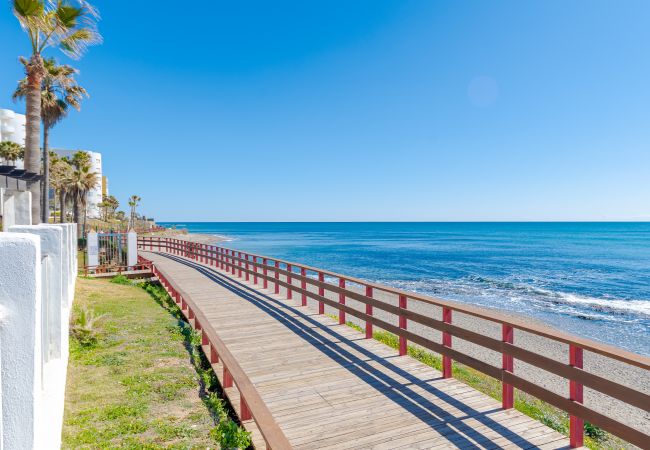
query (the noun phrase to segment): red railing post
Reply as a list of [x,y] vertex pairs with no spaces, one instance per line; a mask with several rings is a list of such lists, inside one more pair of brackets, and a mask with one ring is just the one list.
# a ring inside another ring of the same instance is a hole
[[[343,309],[339,309],[339,324],[345,324],[346,322],[346,317],[345,312]],[[339,304],[341,305],[345,305],[345,293],[341,292],[339,294]],[[344,289],[345,289],[346,284],[345,279],[341,278],[339,278],[339,288]]]
[[267,272],[267,259],[265,258],[263,258],[263,277],[264,275],[263,282],[263,288],[266,289],[268,288]]
[[229,388],[233,386],[233,380],[231,375],[227,368],[226,368],[224,364],[223,371],[223,387],[225,388]]
[[252,419],[252,415],[244,398],[241,394],[241,391],[240,394],[240,419],[242,422],[247,421]]
[[274,291],[275,294],[279,294],[279,271],[278,273],[279,266],[279,262],[277,261],[276,260],[274,265],[275,267],[275,279],[276,279]]
[[[365,329],[365,337],[370,340],[373,336],[373,325],[370,320],[366,320]],[[370,286],[366,286],[365,293],[366,297],[373,298],[373,288]],[[365,304],[365,311],[367,315],[372,316],[373,314],[373,307],[369,304]]]
[[[514,405],[514,390],[513,386],[502,382],[502,407],[505,409],[511,409]],[[514,330],[512,326],[506,324],[502,324],[502,341],[511,344],[514,342]],[[502,356],[502,369],[512,373],[514,370],[514,358],[510,355],[503,353]]]
[[[324,302],[320,301],[318,303],[318,313],[320,314],[324,314]],[[318,273],[318,278],[319,282],[324,283],[324,274],[321,272]],[[323,297],[324,295],[324,288],[321,286],[319,286],[318,293],[319,296]]]
[[235,256],[235,252],[232,250],[229,251],[230,255],[231,271],[232,275],[235,275],[236,273],[236,265],[234,257]]
[[[452,358],[446,355],[443,355],[443,378],[452,378]],[[451,334],[447,332],[442,332],[442,342],[443,346],[451,348],[452,346],[452,338]],[[443,306],[443,322],[448,323],[452,323],[452,309]]]
[[210,363],[215,364],[219,362],[219,359],[218,354],[216,350],[213,345],[210,345],[211,349],[210,356]]
[[[399,355],[403,356],[407,354],[407,339],[403,336],[399,336]],[[399,309],[407,309],[407,297],[404,295],[399,295]],[[400,314],[399,319],[399,328],[406,330],[407,328],[407,318]]]
[[245,260],[245,280],[248,281],[250,280],[248,269],[249,271],[249,256],[248,254],[244,254]]
[[256,255],[252,257],[253,271],[253,281],[254,285],[257,285],[258,281],[257,272],[258,274],[257,263],[258,263]]
[[221,269],[224,270],[225,268],[225,250],[224,248],[220,248],[219,251],[219,257],[221,264]]
[[292,299],[292,292],[293,294],[292,285],[292,268],[291,264],[287,264],[287,271],[289,272],[286,277],[287,282],[289,286],[287,288],[287,299],[290,300]]
[[[306,290],[307,286],[306,277],[306,270],[305,268],[301,268],[300,273],[302,278],[301,283],[301,289]],[[303,306],[307,306],[307,297],[306,293],[303,292],[302,296],[301,297],[301,305]]]
[[240,252],[239,251],[237,255],[238,259],[238,277],[241,278],[242,278],[242,263],[241,259],[242,257],[242,253]]
[[[575,416],[570,416],[570,447],[575,448],[582,447],[584,443],[584,420]],[[574,345],[570,344],[569,349],[569,362],[570,366],[580,369],[583,369],[583,349]],[[571,400],[577,403],[583,403],[583,385],[573,380],[570,380],[570,400]]]

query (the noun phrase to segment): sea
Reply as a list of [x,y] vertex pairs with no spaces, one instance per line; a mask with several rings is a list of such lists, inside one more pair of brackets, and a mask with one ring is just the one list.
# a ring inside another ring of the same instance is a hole
[[415,292],[529,316],[562,330],[650,356],[650,223],[500,223],[456,223],[392,222],[300,223],[168,222],[161,225],[186,229],[190,232],[226,236],[223,246],[314,266]]

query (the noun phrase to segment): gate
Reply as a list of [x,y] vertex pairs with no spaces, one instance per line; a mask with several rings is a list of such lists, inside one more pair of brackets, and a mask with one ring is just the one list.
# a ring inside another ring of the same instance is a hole
[[114,267],[127,266],[127,233],[98,233],[98,259],[99,265],[108,268]]

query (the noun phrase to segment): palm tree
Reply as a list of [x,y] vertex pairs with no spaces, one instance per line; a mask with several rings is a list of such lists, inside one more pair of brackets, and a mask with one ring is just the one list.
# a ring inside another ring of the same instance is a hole
[[133,228],[135,225],[136,213],[136,209],[141,199],[140,197],[136,195],[132,195],[129,199],[128,204],[131,208],[129,228]]
[[[88,46],[100,42],[101,37],[96,30],[97,11],[84,0],[12,0],[13,11],[29,38],[31,46],[31,56],[27,62],[25,69],[27,79],[26,110],[25,169],[40,174],[40,136],[42,79],[45,74],[42,53],[49,47],[57,47],[72,58],[79,58]],[[39,186],[33,182],[30,188],[32,195],[32,220],[35,224],[40,223],[40,195]]]
[[24,148],[20,145],[10,141],[0,142],[0,155],[5,161],[8,165],[11,161],[11,165],[15,164],[16,160],[24,158]]
[[73,171],[70,178],[68,178],[66,185],[67,192],[72,196],[73,204],[74,221],[77,223],[78,235],[82,237],[82,230],[80,220],[80,210],[83,210],[83,219],[85,224],[87,200],[87,195],[88,191],[96,187],[99,181],[99,178],[95,172],[91,172],[89,167],[85,166]]
[[[68,65],[58,65],[54,58],[47,58],[43,60],[44,74],[42,81],[41,104],[41,119],[43,126],[43,147],[42,156],[44,177],[42,183],[41,220],[46,223],[49,218],[49,167],[50,163],[49,140],[49,133],[52,127],[67,116],[69,106],[80,109],[80,101],[88,95],[85,89],[77,84],[74,77],[79,71]],[[14,101],[25,98],[28,92],[28,79],[21,79],[13,96]],[[21,61],[26,67],[30,62],[21,57]]]
[[56,210],[56,198],[58,195],[60,207],[59,222],[63,223],[65,219],[65,209],[68,191],[68,180],[72,177],[73,169],[69,161],[65,158],[58,158],[56,154],[52,152],[50,156],[52,159],[52,163],[50,167],[50,173],[51,185],[55,192],[55,212]]

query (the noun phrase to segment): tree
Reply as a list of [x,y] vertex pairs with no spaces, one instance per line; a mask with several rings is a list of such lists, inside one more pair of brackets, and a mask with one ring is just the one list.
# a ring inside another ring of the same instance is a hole
[[[43,52],[50,47],[57,47],[70,57],[76,59],[80,58],[88,46],[100,42],[101,38],[96,29],[97,11],[84,0],[58,0],[54,1],[36,0],[12,0],[13,11],[23,29],[27,33],[31,46],[31,55],[25,66],[27,82],[25,99],[26,105],[25,170],[41,173],[40,154],[41,90],[45,70],[42,57]],[[32,220],[35,224],[40,223],[40,193],[38,184],[32,183],[30,189],[32,193]]]
[[71,161],[70,160],[71,164],[79,170],[83,168],[91,168],[91,158],[89,153],[85,151],[78,151],[73,154]]
[[[59,222],[63,223],[65,219],[65,210],[67,198],[69,179],[72,177],[73,169],[68,158],[59,158],[54,152],[50,152],[50,156],[52,163],[50,166],[50,178],[52,187],[55,192],[55,200],[58,195],[60,207]],[[56,200],[54,209],[56,210]]]
[[135,226],[136,214],[136,209],[141,199],[140,197],[136,195],[132,195],[129,199],[128,204],[131,208],[129,224],[129,228],[133,228]]
[[67,180],[66,189],[72,197],[73,205],[74,220],[77,224],[78,231],[78,235],[82,237],[82,230],[80,220],[80,211],[83,211],[84,224],[86,217],[87,195],[88,191],[96,187],[99,181],[99,178],[95,172],[91,172],[89,166],[82,166],[72,172],[71,177]]
[[98,205],[102,211],[104,221],[108,221],[115,214],[115,210],[119,207],[119,202],[114,196],[110,195],[108,196],[104,195],[102,201]]
[[13,142],[8,141],[0,142],[0,156],[4,159],[7,164],[15,165],[16,160],[24,158],[24,148],[20,145]]
[[[50,163],[49,140],[49,134],[52,127],[66,117],[70,106],[79,110],[81,100],[88,95],[85,89],[77,84],[74,77],[79,71],[68,65],[58,65],[54,58],[45,58],[43,62],[44,74],[41,85],[41,119],[43,126],[43,146],[42,155],[44,177],[42,183],[41,220],[46,223],[49,218],[49,167]],[[28,91],[28,78],[19,81],[18,86],[13,96],[14,100],[26,98]],[[21,61],[26,68],[30,62],[21,57]]]

